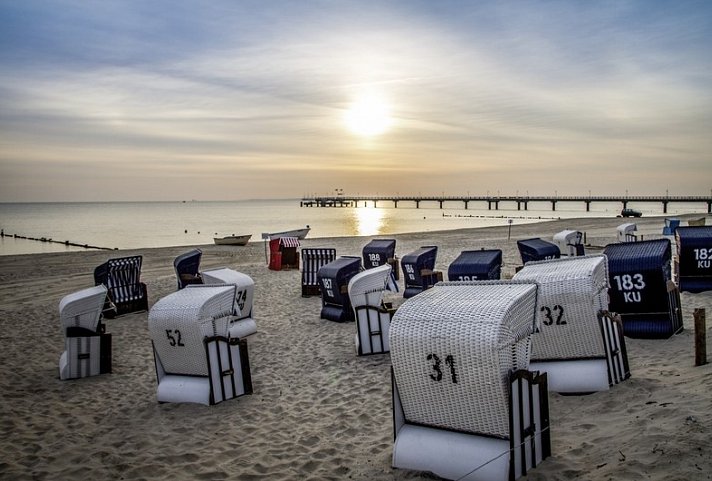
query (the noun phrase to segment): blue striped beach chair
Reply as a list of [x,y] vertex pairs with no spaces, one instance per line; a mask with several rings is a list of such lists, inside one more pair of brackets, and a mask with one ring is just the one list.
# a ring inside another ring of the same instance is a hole
[[178,286],[179,290],[190,284],[202,284],[202,279],[199,271],[202,252],[200,249],[195,249],[175,257],[174,263],[174,269],[176,273]]
[[302,286],[302,297],[316,296],[320,294],[320,290],[317,275],[320,268],[336,259],[336,248],[302,248],[301,252],[302,264],[301,282]]
[[140,279],[142,262],[142,255],[126,257],[111,259],[94,269],[94,275],[95,285],[104,285],[108,291],[108,297],[115,307],[115,311],[105,310],[105,317],[110,318],[133,312],[148,311],[148,298],[146,286]]

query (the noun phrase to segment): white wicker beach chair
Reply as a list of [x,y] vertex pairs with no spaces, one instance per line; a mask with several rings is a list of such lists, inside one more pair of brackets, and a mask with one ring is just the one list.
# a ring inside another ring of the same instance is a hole
[[389,352],[390,348],[389,341],[389,328],[392,315],[395,310],[384,304],[383,298],[391,278],[392,267],[388,264],[383,265],[360,272],[350,279],[348,286],[348,293],[355,317],[357,329],[355,337],[356,350],[358,355],[376,354]]
[[230,322],[229,329],[230,338],[241,338],[252,334],[257,331],[256,323],[253,316],[254,282],[252,278],[246,274],[224,267],[201,272],[201,276],[205,285],[218,285],[229,284],[237,287],[233,317]]
[[637,236],[635,232],[637,231],[637,225],[634,223],[625,223],[617,226],[617,238],[619,242],[634,242],[637,240]]
[[550,454],[546,375],[528,372],[530,337],[536,326],[537,284],[497,281],[482,281],[475,283],[440,283],[403,303],[395,313],[390,328],[395,440],[393,451],[393,467],[430,472],[447,479],[501,481],[519,478]]
[[149,311],[148,326],[153,346],[158,381],[157,398],[159,402],[191,402],[211,405],[252,392],[252,388],[246,340],[229,336],[229,325],[233,313],[236,289],[235,285],[190,285],[161,299]]
[[553,236],[553,242],[558,246],[561,256],[567,256],[572,257],[584,255],[583,234],[582,232],[574,230],[564,230],[559,232]]
[[103,284],[66,295],[59,303],[59,312],[61,325],[65,336],[65,351],[61,354],[59,362],[59,375],[62,380],[86,377],[111,372],[111,335],[104,332],[104,327],[101,322],[103,309],[107,296],[107,289]]
[[610,385],[617,384],[630,376],[622,329],[622,325],[601,314],[608,311],[608,282],[607,259],[603,254],[527,263],[513,278],[517,280],[539,283],[539,331],[532,336],[531,370],[547,371],[549,390],[563,393],[587,393],[609,389]]

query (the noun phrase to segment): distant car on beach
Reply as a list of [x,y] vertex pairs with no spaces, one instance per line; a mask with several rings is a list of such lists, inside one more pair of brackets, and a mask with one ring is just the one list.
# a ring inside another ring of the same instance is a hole
[[620,217],[641,217],[642,213],[639,211],[632,209],[626,208],[621,211]]

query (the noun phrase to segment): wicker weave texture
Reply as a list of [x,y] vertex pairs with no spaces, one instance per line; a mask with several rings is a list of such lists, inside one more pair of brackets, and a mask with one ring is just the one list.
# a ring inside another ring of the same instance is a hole
[[234,312],[238,319],[244,319],[252,316],[254,293],[254,280],[246,274],[224,267],[201,272],[203,283],[207,285],[221,285],[225,284],[237,286],[235,298],[235,308]]
[[508,378],[511,369],[528,366],[529,343],[536,317],[537,285],[531,284],[485,281],[478,283],[442,283],[408,300],[396,312],[390,326],[391,361],[407,421],[447,429],[505,437],[509,437]]
[[100,321],[102,312],[107,294],[107,288],[103,285],[99,285],[72,293],[66,296],[60,301],[59,306],[60,321],[63,328],[72,327],[80,327],[95,331]]
[[[203,332],[214,332],[220,335],[227,335],[227,322],[221,319],[232,314],[236,288],[231,285],[217,286],[190,285],[182,290],[173,293],[161,299],[151,308],[148,318],[149,332],[156,351],[166,372],[170,374],[199,375],[208,376],[207,365],[203,340]],[[219,320],[213,327],[212,320]],[[208,321],[208,325],[203,324]]]
[[360,272],[350,279],[348,285],[348,292],[352,306],[355,307],[366,305],[377,306],[381,305],[388,280],[391,273],[391,267],[388,263],[383,265]]
[[532,336],[532,360],[558,360],[605,357],[605,349],[598,322],[598,311],[608,310],[608,283],[607,260],[602,254],[593,256],[573,257],[527,263],[513,278],[519,280],[537,282],[539,286],[539,331]]

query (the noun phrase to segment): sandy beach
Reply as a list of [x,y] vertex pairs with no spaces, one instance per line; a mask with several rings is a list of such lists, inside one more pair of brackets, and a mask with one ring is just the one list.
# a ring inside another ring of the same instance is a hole
[[[255,282],[254,316],[259,332],[247,338],[254,393],[213,406],[194,404],[159,404],[156,400],[156,377],[145,311],[104,321],[113,337],[113,373],[79,380],[59,381],[57,364],[64,347],[57,306],[64,295],[93,285],[93,269],[111,257],[139,254],[143,256],[142,280],[147,284],[150,305],[177,289],[172,259],[191,248],[181,247],[108,252],[96,251],[0,257],[0,320],[2,324],[0,432],[0,478],[18,480],[171,480],[175,479],[362,480],[403,480],[436,479],[431,474],[392,469],[391,464],[393,437],[389,354],[357,358],[353,347],[354,323],[340,324],[321,319],[319,297],[302,298],[299,271],[271,271],[266,267],[263,243],[258,242],[242,247],[203,245],[202,269],[226,266],[251,276]],[[693,309],[707,309],[707,339],[712,343],[712,292],[682,295],[685,331],[667,340],[626,340],[632,378],[607,391],[584,396],[550,395],[552,454],[524,480],[712,480],[712,364],[694,368]],[[565,228],[586,231],[589,253],[600,253],[605,245],[616,241],[616,227],[626,220],[608,218],[564,220],[512,227],[509,241],[507,227],[383,236],[396,239],[399,257],[423,245],[438,245],[437,268],[445,272],[450,262],[464,249],[501,248],[504,254],[503,278],[510,278],[521,263],[515,240],[536,237],[548,239]],[[336,247],[338,255],[358,255],[370,238],[305,239],[302,246]],[[661,237],[663,217],[635,219],[645,239]]]

